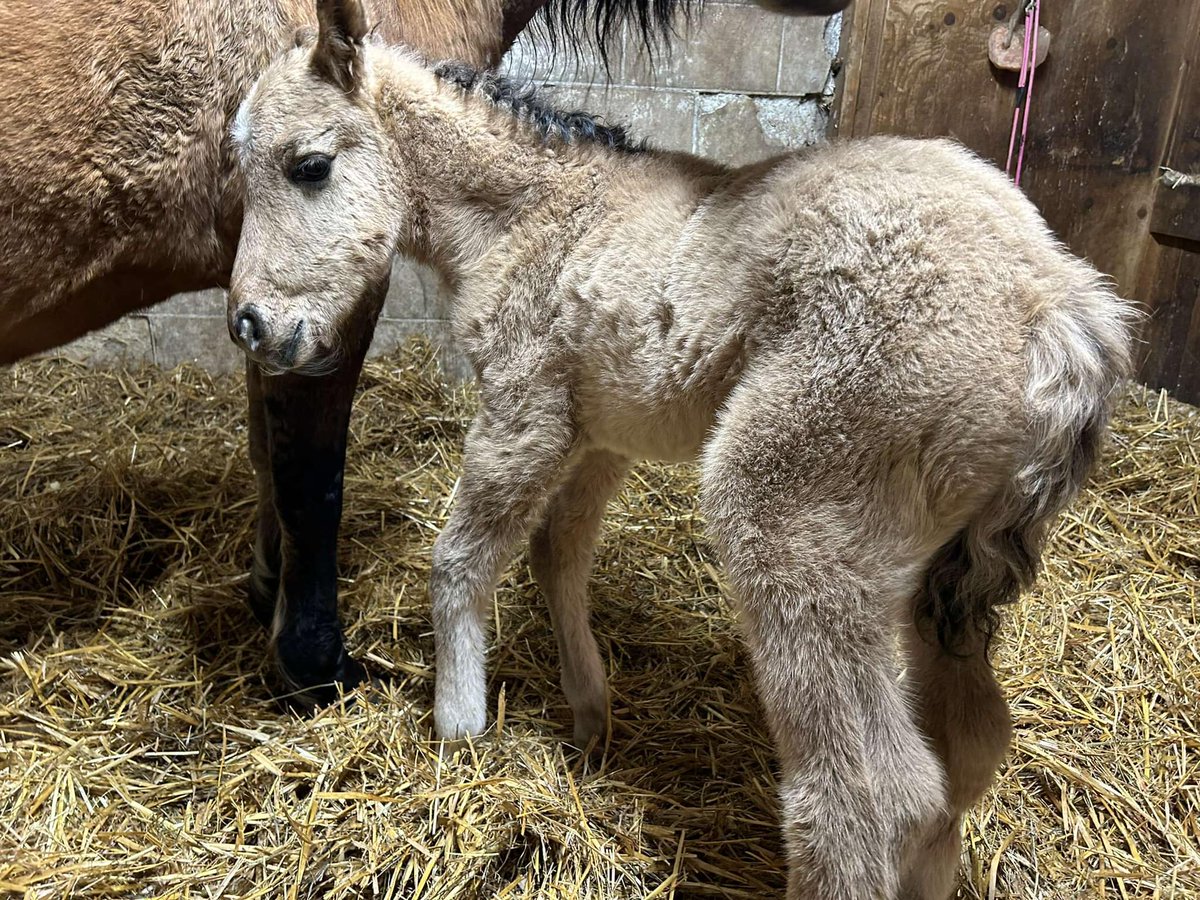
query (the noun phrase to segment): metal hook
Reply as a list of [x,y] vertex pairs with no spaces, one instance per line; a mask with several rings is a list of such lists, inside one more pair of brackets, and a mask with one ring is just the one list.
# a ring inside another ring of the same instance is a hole
[[1004,45],[1004,49],[1010,49],[1015,33],[1017,27],[1026,16],[1032,14],[1034,4],[1034,0],[1027,0],[1027,2],[1019,5],[1009,21],[1008,32]]

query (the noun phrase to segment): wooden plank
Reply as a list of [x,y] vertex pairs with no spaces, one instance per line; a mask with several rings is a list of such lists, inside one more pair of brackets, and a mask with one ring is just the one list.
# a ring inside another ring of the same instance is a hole
[[[1195,73],[1200,64],[1200,36],[1197,37],[1183,72],[1184,90],[1180,97],[1173,117],[1173,129],[1164,166],[1177,173],[1191,177],[1191,183],[1175,184],[1172,178],[1160,177],[1155,196],[1150,225],[1151,232],[1188,241],[1200,241],[1200,86]],[[1200,16],[1194,29],[1200,32]]]
[[1171,187],[1161,184],[1156,194],[1150,221],[1150,229],[1152,234],[1170,237],[1189,242],[1200,242],[1200,184]]
[[[1200,188],[1170,186],[1158,180],[1150,222],[1151,237],[1145,246],[1136,295],[1151,312],[1144,333],[1144,349],[1139,376],[1150,386],[1167,389],[1186,402],[1200,403],[1200,223]],[[1182,67],[1181,89],[1172,116],[1172,129],[1163,164],[1179,172],[1192,173],[1200,171],[1200,86],[1196,74],[1200,67],[1200,9],[1194,10],[1189,29],[1194,39]]]
[[915,136],[952,135],[976,151],[987,153],[999,144],[1002,131],[1006,143],[1016,77],[1008,72],[995,77],[986,53],[987,37],[993,27],[1006,20],[1015,3],[971,0],[875,0],[867,26],[873,34],[864,45],[868,54],[878,47],[876,62],[865,61],[852,134],[894,133]]
[[1183,241],[1200,242],[1200,184],[1192,185],[1180,185],[1173,187],[1164,184],[1158,188],[1158,192],[1154,198],[1154,209],[1150,218],[1150,229],[1152,234],[1159,234],[1167,238],[1175,238]]
[[862,136],[868,133],[864,129],[869,117],[877,71],[885,52],[883,26],[890,0],[855,0],[849,10],[848,50],[845,54],[843,88],[834,116],[834,128],[837,134],[848,137]]
[[[1186,325],[1179,321],[1178,306],[1168,295],[1168,302],[1161,304],[1144,304],[1149,314],[1142,328],[1137,360],[1139,379],[1150,387],[1175,389],[1182,363],[1183,344],[1176,339]],[[1180,275],[1180,265],[1184,256],[1174,248],[1165,247],[1155,240],[1147,248],[1147,257],[1142,263],[1140,275],[1143,283],[1137,293],[1150,296],[1160,290],[1165,294],[1173,294],[1176,282]]]
[[1140,371],[1140,379],[1152,387],[1167,389],[1179,399],[1200,404],[1200,254],[1179,246],[1162,247],[1155,287],[1162,292],[1163,301],[1156,305],[1144,333],[1146,351]]
[[[1161,0],[1152,11],[1130,0],[1071,0],[1043,3],[1043,24],[1054,35],[1048,61],[1037,70],[1026,159],[1026,190],[1067,244],[1116,278],[1124,290],[1131,291],[1147,237],[1154,179],[1170,125],[1169,111],[1180,81],[1180,61],[1191,35],[1185,26],[1198,0]],[[847,61],[859,67],[857,95],[852,104],[852,121],[841,123],[842,134],[894,133],[918,136],[949,135],[1002,166],[1008,143],[1017,75],[992,68],[986,50],[988,34],[1012,14],[1013,0],[873,0],[865,18],[872,35],[855,40],[860,53],[879,53],[878,61]]]
[[[834,133],[844,136],[851,136],[862,94],[861,89],[865,70],[878,62],[879,52],[867,53],[867,38],[871,33],[870,22],[873,0],[855,0],[844,14],[839,52],[840,66],[836,83],[836,95],[832,113],[831,127]],[[879,0],[880,4],[886,5],[887,0]]]

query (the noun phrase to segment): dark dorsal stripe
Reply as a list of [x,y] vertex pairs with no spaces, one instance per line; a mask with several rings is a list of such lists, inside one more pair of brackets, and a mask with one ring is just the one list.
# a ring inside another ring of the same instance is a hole
[[517,82],[506,77],[479,70],[461,62],[444,62],[433,70],[439,78],[469,92],[475,92],[485,97],[496,107],[508,111],[519,120],[531,126],[546,140],[560,140],[566,143],[594,143],[624,152],[639,152],[645,149],[644,142],[633,142],[624,126],[602,124],[596,117],[580,111],[567,112],[556,109],[530,84]]

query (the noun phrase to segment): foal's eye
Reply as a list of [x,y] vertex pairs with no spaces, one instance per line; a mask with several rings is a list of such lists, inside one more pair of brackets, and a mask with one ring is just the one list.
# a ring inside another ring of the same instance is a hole
[[330,175],[333,159],[325,154],[316,153],[302,158],[293,165],[289,176],[292,182],[298,184],[319,184],[325,181]]

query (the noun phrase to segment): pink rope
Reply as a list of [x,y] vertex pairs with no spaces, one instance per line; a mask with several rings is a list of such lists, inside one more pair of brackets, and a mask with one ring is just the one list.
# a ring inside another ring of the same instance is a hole
[[[1015,184],[1019,185],[1023,168],[1026,143],[1037,56],[1037,50],[1040,21],[1040,0],[1030,0],[1025,13],[1025,32],[1022,56],[1022,64],[1019,76],[1017,99],[1014,111],[1005,171],[1013,175]],[[1014,150],[1016,151],[1016,163],[1015,174],[1012,169]]]
[[1032,47],[1029,58],[1029,68],[1020,146],[1014,179],[1015,184],[1020,185],[1027,140],[1028,124],[1036,69],[1038,41],[1040,22],[1040,0],[1033,0]]
[[1006,174],[1011,174],[1016,141],[1019,130],[1023,94],[1026,87],[1028,59],[1030,49],[1029,30],[1030,21],[1027,15],[1025,26],[1025,37],[1022,47],[1023,54],[1018,83],[1018,92],[1014,108],[1007,159],[1005,168]]

